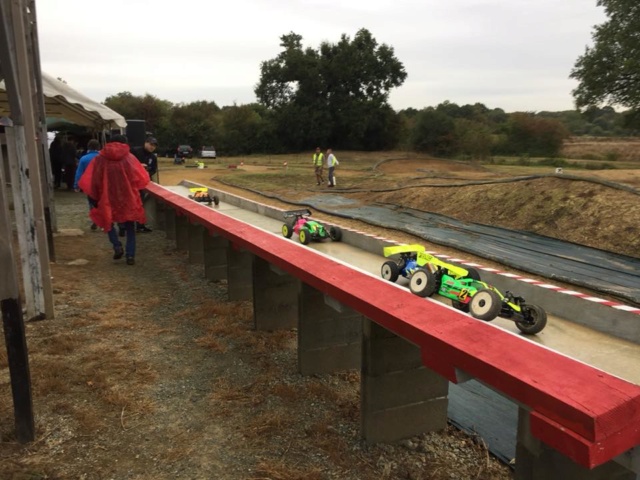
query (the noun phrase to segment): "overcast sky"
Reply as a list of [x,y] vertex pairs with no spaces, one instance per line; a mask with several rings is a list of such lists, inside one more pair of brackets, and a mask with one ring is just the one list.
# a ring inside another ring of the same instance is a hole
[[502,108],[508,112],[517,111],[564,110],[573,108],[572,90],[578,83],[568,78],[576,60],[592,42],[593,27],[607,19],[594,0],[223,0],[111,0],[104,2],[81,0],[36,0],[42,69],[53,76],[63,78],[72,87],[97,101],[123,91],[138,95],[148,93],[175,103],[199,100],[215,101],[219,106],[256,102],[253,90],[260,78],[260,62],[275,58],[281,50],[279,37],[290,32],[302,35],[304,46],[317,49],[322,41],[337,43],[343,33],[352,38],[360,28],[367,28],[376,40],[394,48],[396,57],[403,63],[408,76],[403,86],[390,92],[390,103],[397,110],[410,107],[419,109],[449,100],[460,105],[480,102],[491,108]]

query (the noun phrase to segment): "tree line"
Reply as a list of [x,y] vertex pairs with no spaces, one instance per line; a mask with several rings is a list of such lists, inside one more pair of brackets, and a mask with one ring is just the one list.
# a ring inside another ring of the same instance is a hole
[[[556,156],[569,135],[628,136],[639,134],[640,79],[634,66],[640,65],[640,37],[632,33],[637,32],[640,3],[624,0],[597,0],[611,19],[595,30],[594,37],[595,45],[577,60],[571,76],[581,82],[573,94],[576,100],[576,110],[556,112],[506,112],[499,108],[490,108],[480,103],[462,106],[446,101],[434,107],[396,111],[388,104],[389,91],[402,85],[407,77],[403,64],[397,59],[392,47],[378,43],[368,30],[362,29],[352,38],[343,34],[337,43],[323,42],[317,49],[302,46],[302,36],[292,32],[281,37],[281,51],[275,58],[261,62],[260,79],[254,90],[258,101],[251,104],[219,107],[213,100],[174,104],[151,95],[137,96],[125,91],[109,97],[103,103],[129,119],[143,119],[165,149],[187,143],[198,149],[200,145],[214,145],[220,154],[228,156],[258,153],[289,153],[313,149],[317,146],[369,151],[399,149],[418,151],[440,156],[481,159],[494,155]],[[611,104],[629,109],[618,113]]]

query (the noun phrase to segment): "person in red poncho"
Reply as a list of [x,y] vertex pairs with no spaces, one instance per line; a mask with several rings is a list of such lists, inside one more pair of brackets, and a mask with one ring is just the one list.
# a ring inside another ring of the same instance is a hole
[[[107,233],[114,250],[113,259],[121,259],[126,254],[127,264],[131,265],[135,264],[135,221],[142,224],[146,222],[145,214],[140,195],[140,190],[144,189],[150,181],[149,174],[135,156],[130,153],[126,135],[114,135],[111,140],[99,153],[88,166],[78,183],[79,188],[88,196],[92,205],[90,216],[93,222]],[[126,231],[126,245],[124,251],[113,222],[123,224]]]

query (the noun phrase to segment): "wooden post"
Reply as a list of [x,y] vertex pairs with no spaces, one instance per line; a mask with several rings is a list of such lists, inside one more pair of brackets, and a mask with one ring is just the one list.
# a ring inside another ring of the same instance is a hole
[[[0,265],[0,308],[8,357],[8,361],[14,406],[16,437],[19,442],[24,443],[33,441],[35,437],[34,415],[27,348],[21,301],[19,297],[19,288],[13,250],[13,238],[4,178],[4,169],[0,168]],[[2,166],[2,154],[0,149],[0,167]]]
[[55,249],[52,232],[57,231],[57,221],[54,202],[54,182],[52,169],[49,156],[47,130],[45,105],[42,81],[37,23],[36,6],[34,0],[28,0],[28,9],[29,15],[25,17],[26,23],[25,27],[29,32],[29,53],[35,81],[34,103],[37,107],[37,115],[35,120],[39,127],[39,143],[38,154],[39,162],[42,167],[41,184],[48,246],[50,259],[55,263]]
[[[13,185],[16,219],[19,211],[18,199],[22,200],[22,208],[24,212],[22,225],[17,224],[25,229],[21,237],[27,238],[28,244],[20,243],[23,260],[23,274],[29,271],[33,295],[31,299],[27,296],[27,311],[30,318],[54,318],[53,296],[48,249],[41,184],[40,166],[36,146],[37,131],[35,127],[35,116],[33,106],[33,74],[28,61],[27,35],[25,28],[26,5],[24,0],[10,0],[10,18],[5,17],[3,23],[10,19],[11,27],[4,23],[9,39],[9,49],[12,42],[15,53],[9,66],[13,66],[15,70],[8,76],[3,63],[3,72],[8,95],[17,93],[19,101],[10,102],[14,128],[6,128],[9,149],[14,145],[14,159],[18,164],[17,169],[12,168],[12,172],[17,170],[19,185]],[[15,82],[11,89],[8,85]],[[1,12],[6,13],[5,6]],[[13,141],[9,140],[13,133]],[[9,158],[10,164],[12,159],[10,154]]]

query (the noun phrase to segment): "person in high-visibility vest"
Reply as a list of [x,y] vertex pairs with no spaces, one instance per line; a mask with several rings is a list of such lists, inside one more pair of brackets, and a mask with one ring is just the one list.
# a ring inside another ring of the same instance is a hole
[[328,187],[335,187],[335,181],[334,174],[335,168],[339,163],[336,157],[332,152],[332,148],[327,148],[327,156],[328,178]]
[[315,152],[313,155],[313,162],[317,184],[318,186],[324,183],[323,172],[324,155],[321,151],[320,147],[317,147]]

